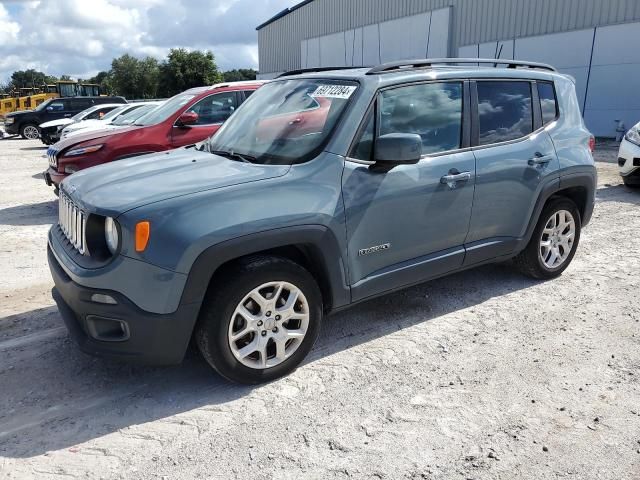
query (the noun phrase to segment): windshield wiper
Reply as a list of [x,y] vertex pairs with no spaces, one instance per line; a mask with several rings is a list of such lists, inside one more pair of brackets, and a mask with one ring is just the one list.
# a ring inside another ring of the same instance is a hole
[[256,159],[256,158],[248,155],[244,155],[231,151],[215,150],[211,151],[210,149],[210,153],[221,156],[231,159],[235,159],[247,163],[253,163]]

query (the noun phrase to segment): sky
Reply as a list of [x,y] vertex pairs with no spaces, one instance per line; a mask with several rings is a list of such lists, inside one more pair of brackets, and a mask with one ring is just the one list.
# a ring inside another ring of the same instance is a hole
[[139,57],[152,56],[159,60],[163,59],[171,48],[181,47],[189,49],[209,50],[214,53],[219,69],[226,70],[237,68],[258,68],[257,34],[255,27],[282,10],[295,4],[297,0],[15,0],[0,0],[0,83],[6,82],[13,71],[32,68],[57,76],[64,74],[77,78],[88,78],[100,71],[109,69],[112,59],[126,53]]

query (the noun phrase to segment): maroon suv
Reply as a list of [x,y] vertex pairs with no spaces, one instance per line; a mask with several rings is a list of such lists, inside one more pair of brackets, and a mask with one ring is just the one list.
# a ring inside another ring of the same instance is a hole
[[173,97],[160,106],[138,119],[132,126],[121,130],[95,131],[82,135],[76,135],[60,141],[47,150],[49,168],[44,174],[47,185],[52,185],[57,189],[60,182],[67,176],[79,170],[112,161],[150,153],[168,150],[196,143],[212,135],[246,98],[264,83],[260,81],[221,83],[210,87],[199,87],[188,90]]

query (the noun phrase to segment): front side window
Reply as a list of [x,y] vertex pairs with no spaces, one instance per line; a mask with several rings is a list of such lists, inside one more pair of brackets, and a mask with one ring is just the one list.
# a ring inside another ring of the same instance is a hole
[[55,112],[59,112],[64,111],[64,103],[61,101],[55,101],[51,103],[47,106],[47,110],[50,111]]
[[479,139],[480,145],[484,145],[518,139],[532,133],[533,129],[531,86],[529,82],[519,81],[477,81],[479,125]]
[[537,88],[541,106],[543,125],[546,125],[552,122],[556,119],[558,114],[557,107],[557,102],[554,89],[553,84],[548,82],[537,82]]
[[461,82],[448,82],[446,83],[432,83],[406,86],[383,91],[380,96],[380,135],[395,133],[407,133],[418,134],[422,138],[423,154],[432,154],[461,148],[462,126],[462,98],[463,86]]
[[228,119],[235,110],[236,106],[236,93],[232,92],[224,92],[209,96],[201,100],[191,107],[188,111],[198,114],[198,119],[195,125],[206,125],[222,123]]
[[280,164],[290,164],[304,162],[316,156],[322,149],[357,88],[357,82],[310,78],[270,82],[263,86],[244,102],[237,112],[208,142],[208,150],[231,153],[257,163]]

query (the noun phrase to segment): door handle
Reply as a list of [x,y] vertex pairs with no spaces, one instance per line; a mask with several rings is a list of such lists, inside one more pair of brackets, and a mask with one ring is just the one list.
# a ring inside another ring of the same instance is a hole
[[450,189],[455,189],[457,186],[457,182],[461,182],[470,180],[471,176],[471,172],[464,172],[458,173],[456,169],[452,169],[449,174],[445,175],[440,179],[440,183],[448,185]]
[[535,152],[537,153],[533,157],[528,160],[528,164],[531,166],[540,165],[548,163],[553,159],[552,155],[544,155],[539,152]]

